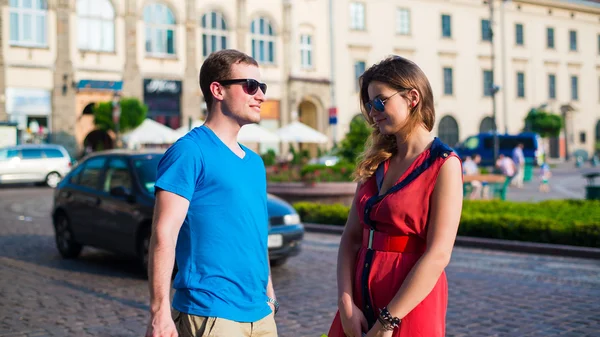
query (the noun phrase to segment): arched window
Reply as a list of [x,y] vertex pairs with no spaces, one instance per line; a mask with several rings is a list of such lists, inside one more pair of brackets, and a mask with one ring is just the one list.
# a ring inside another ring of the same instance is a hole
[[275,61],[275,34],[269,20],[263,17],[260,17],[253,20],[251,24],[252,50],[252,57],[260,63],[264,63],[273,64]]
[[597,149],[600,145],[600,120],[599,120],[596,125],[595,137],[596,143],[596,147]]
[[213,52],[228,48],[227,47],[227,28],[226,23],[222,14],[218,12],[211,12],[203,15],[201,20],[202,32],[202,40],[203,56],[206,57]]
[[78,0],[77,3],[78,28],[77,32],[78,36],[78,48],[81,50],[111,52],[115,50],[115,42],[114,19],[115,15],[113,7],[109,0]]
[[459,130],[458,125],[456,121],[453,117],[449,116],[444,116],[441,120],[438,127],[438,136],[442,142],[446,143],[450,146],[454,146],[458,143],[459,139]]
[[175,55],[175,19],[172,11],[165,4],[149,4],[144,9],[144,17],[146,38],[145,45],[147,54],[155,56],[160,56]]
[[10,0],[9,4],[10,28],[9,41],[11,45],[31,47],[47,47],[47,0]]
[[490,132],[494,130],[494,121],[492,117],[487,117],[483,118],[480,124],[479,131],[481,133],[485,133]]

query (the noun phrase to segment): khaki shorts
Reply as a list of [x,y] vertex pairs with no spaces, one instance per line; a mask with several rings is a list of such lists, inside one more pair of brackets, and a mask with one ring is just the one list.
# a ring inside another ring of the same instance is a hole
[[240,323],[222,318],[197,316],[179,312],[172,308],[172,315],[179,337],[277,337],[277,329],[273,313],[258,321],[251,323]]

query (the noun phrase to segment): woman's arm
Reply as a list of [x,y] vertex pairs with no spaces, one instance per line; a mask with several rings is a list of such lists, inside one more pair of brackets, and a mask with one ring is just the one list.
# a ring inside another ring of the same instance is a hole
[[360,188],[360,182],[356,190],[354,199],[350,209],[344,231],[341,238],[338,255],[337,268],[338,298],[338,307],[341,308],[345,307],[348,308],[352,306],[353,302],[353,283],[356,261],[356,255],[362,244],[362,229],[356,208],[357,195]]
[[449,264],[457,232],[461,214],[463,193],[461,165],[459,159],[451,156],[441,167],[431,199],[431,209],[427,232],[427,250],[411,270],[398,292],[387,307],[392,316],[401,318],[405,316],[419,304],[432,290],[444,269]]

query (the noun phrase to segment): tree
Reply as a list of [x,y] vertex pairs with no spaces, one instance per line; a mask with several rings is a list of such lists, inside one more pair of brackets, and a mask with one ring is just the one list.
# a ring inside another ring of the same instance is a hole
[[558,136],[560,132],[563,127],[563,120],[561,116],[555,114],[549,113],[545,111],[536,109],[531,109],[525,119],[525,131],[531,131],[539,134],[542,138],[553,137]]
[[[134,129],[144,121],[146,117],[148,108],[137,99],[135,98],[123,98],[120,100],[121,112],[119,126],[120,128],[120,132],[125,132]],[[98,129],[106,131],[115,129],[115,125],[112,118],[112,101],[107,102],[102,102],[96,105],[93,109],[94,119],[94,123]]]
[[363,152],[365,148],[365,144],[371,132],[371,128],[370,128],[362,115],[357,115],[351,120],[350,124],[349,131],[341,142],[337,150],[337,154],[344,160],[351,163],[354,163],[359,154]]

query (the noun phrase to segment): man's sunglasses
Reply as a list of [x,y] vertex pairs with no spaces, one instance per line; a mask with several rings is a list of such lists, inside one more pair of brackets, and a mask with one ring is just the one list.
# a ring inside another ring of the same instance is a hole
[[256,94],[259,88],[265,95],[267,90],[267,86],[265,83],[261,83],[254,79],[231,79],[227,80],[217,81],[217,82],[224,86],[234,84],[242,84],[247,94],[252,95]]
[[373,107],[376,111],[380,112],[383,112],[385,108],[385,104],[387,100],[388,100],[395,95],[406,89],[398,91],[385,99],[382,99],[379,97],[365,103],[365,107],[367,112],[370,112]]

